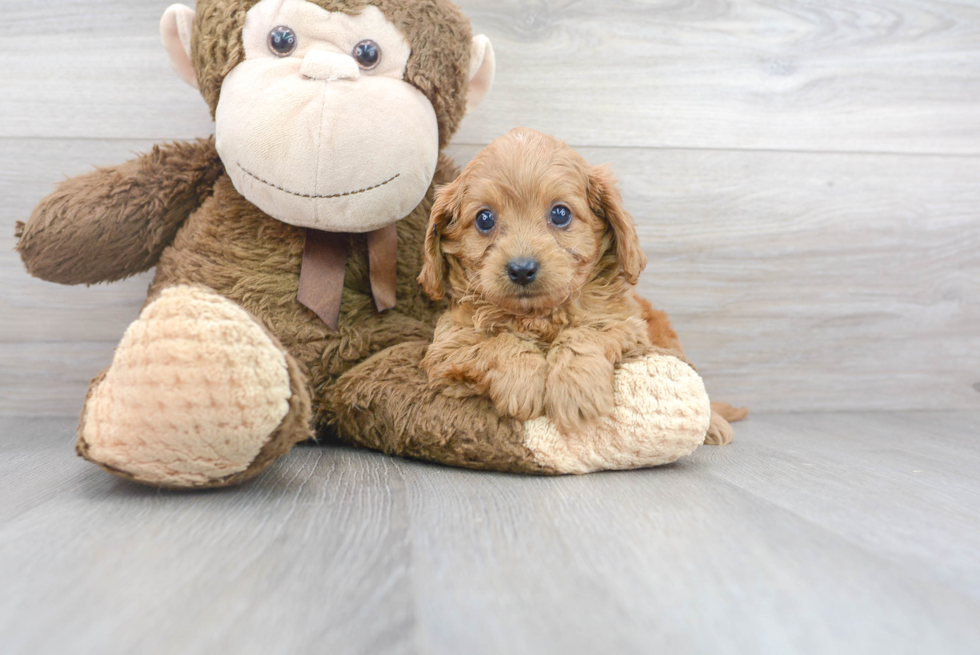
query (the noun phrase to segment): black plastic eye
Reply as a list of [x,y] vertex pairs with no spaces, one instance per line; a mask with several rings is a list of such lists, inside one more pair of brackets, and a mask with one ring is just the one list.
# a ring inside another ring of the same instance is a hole
[[477,217],[476,222],[476,226],[479,231],[486,234],[492,231],[496,225],[496,218],[493,212],[489,210],[483,210]]
[[376,42],[369,40],[364,40],[357,44],[353,49],[352,56],[362,69],[369,70],[377,67],[381,59],[381,50]]
[[278,26],[270,32],[268,40],[268,45],[271,52],[278,57],[287,57],[297,50],[298,40],[295,31],[286,26]]
[[573,215],[571,210],[567,206],[561,205],[556,205],[552,210],[550,220],[555,227],[564,228],[568,227],[571,224]]

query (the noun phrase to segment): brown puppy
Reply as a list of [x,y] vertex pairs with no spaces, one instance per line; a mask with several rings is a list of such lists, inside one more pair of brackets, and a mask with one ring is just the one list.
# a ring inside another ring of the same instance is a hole
[[[419,282],[437,300],[449,292],[451,308],[438,323],[435,338],[422,365],[433,380],[442,379],[458,393],[488,395],[501,413],[525,420],[546,414],[562,431],[573,432],[614,410],[614,366],[625,358],[650,352],[652,327],[644,320],[644,309],[632,293],[646,262],[631,216],[623,209],[616,181],[605,167],[590,167],[580,155],[559,140],[528,129],[517,129],[495,141],[471,162],[456,181],[442,189],[434,205],[426,241],[426,258]],[[680,349],[664,315],[656,331],[672,340],[663,347]]]

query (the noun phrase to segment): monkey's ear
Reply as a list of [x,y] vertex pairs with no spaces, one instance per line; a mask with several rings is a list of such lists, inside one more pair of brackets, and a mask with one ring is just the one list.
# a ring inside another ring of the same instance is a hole
[[467,98],[467,112],[470,112],[478,106],[490,91],[495,77],[495,54],[489,38],[484,35],[477,35],[472,42],[471,48],[470,79]]
[[455,217],[459,209],[461,182],[458,177],[454,182],[440,189],[432,209],[429,223],[427,228],[424,249],[424,262],[418,281],[427,295],[434,300],[442,300],[446,294],[446,263],[442,248],[442,236],[444,231]]
[[594,213],[608,222],[613,233],[618,262],[628,283],[634,285],[638,283],[641,274],[648,262],[639,239],[634,220],[624,207],[616,178],[608,166],[597,166],[591,168],[589,175],[589,202]]
[[191,48],[195,10],[180,4],[175,4],[167,8],[160,22],[161,35],[164,46],[169,56],[172,67],[185,82],[195,88],[199,87],[191,56]]

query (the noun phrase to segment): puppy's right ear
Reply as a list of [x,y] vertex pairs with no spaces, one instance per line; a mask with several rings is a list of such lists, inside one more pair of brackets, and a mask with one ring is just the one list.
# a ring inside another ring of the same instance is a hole
[[633,218],[624,208],[617,180],[608,166],[596,166],[591,169],[589,177],[589,196],[593,211],[608,222],[613,233],[618,261],[627,282],[632,285],[636,285],[648,262],[639,239]]
[[446,294],[446,280],[447,274],[445,258],[442,251],[442,237],[445,230],[455,218],[459,208],[461,181],[458,179],[438,190],[436,200],[433,205],[427,230],[424,249],[424,263],[418,281],[425,292],[434,300],[442,300]]

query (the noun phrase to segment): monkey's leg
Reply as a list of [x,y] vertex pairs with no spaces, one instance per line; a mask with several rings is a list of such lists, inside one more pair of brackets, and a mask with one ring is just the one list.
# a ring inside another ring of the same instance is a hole
[[294,445],[311,437],[311,412],[307,384],[295,361],[255,318],[235,303],[203,287],[178,286],[165,289],[143,311],[126,332],[110,367],[93,381],[82,413],[76,449],[81,456],[122,477],[155,486],[174,488],[205,488],[231,485],[254,477]]
[[419,368],[428,346],[428,342],[411,342],[392,347],[376,355],[341,377],[333,388],[327,401],[336,419],[339,436],[345,441],[391,454],[427,460],[460,467],[514,472],[557,473],[551,468],[537,463],[532,452],[523,445],[523,425],[514,419],[498,417],[489,398],[474,396],[459,398],[444,394],[435,386],[429,384],[426,373]]
[[616,408],[613,414],[578,435],[563,435],[546,417],[523,423],[497,414],[490,399],[482,397],[457,397],[441,393],[418,367],[429,344],[417,342],[394,347],[378,354],[341,377],[327,400],[336,419],[341,438],[352,443],[393,454],[469,468],[541,474],[579,474],[602,470],[624,470],[666,464],[691,453],[704,442],[711,410],[703,384],[691,367],[673,356],[655,353],[626,362],[616,371]]
[[[677,334],[673,329],[666,313],[655,309],[650,302],[636,294],[635,299],[640,303],[643,318],[648,322],[650,341],[657,347],[674,350],[680,355],[684,356],[683,348]],[[712,412],[710,424],[705,440],[705,445],[728,445],[734,440],[735,432],[730,423],[742,420],[747,416],[749,410],[742,408],[735,408],[725,403],[712,403]]]

